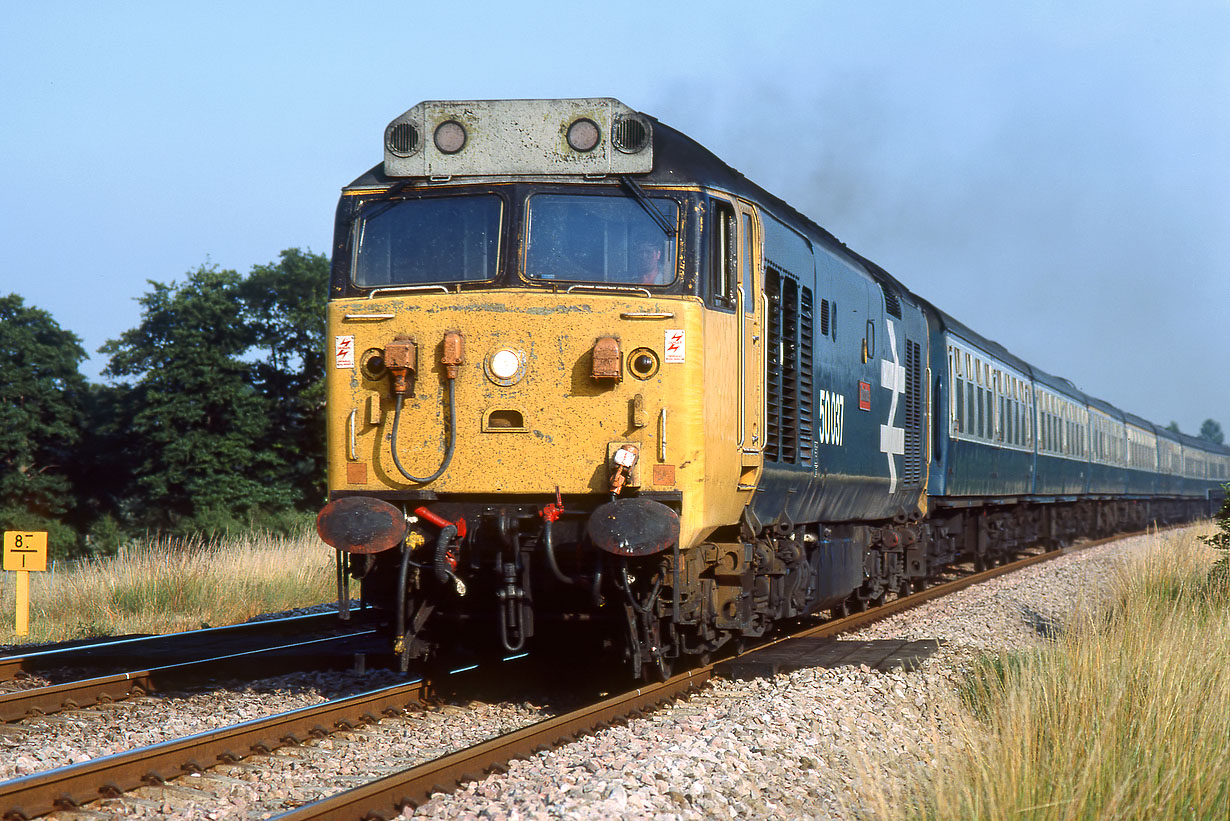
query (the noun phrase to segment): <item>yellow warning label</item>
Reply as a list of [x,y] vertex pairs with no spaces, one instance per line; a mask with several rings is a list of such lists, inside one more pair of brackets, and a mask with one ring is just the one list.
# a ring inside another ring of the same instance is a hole
[[3,554],[3,571],[47,571],[47,532],[43,531],[28,532],[6,531],[4,535]]

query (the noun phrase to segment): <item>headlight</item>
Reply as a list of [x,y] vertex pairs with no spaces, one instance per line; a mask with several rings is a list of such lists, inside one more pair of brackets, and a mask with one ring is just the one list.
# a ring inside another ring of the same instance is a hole
[[507,387],[516,383],[523,378],[526,368],[526,357],[523,351],[506,348],[490,352],[485,361],[485,370],[489,379],[499,385]]

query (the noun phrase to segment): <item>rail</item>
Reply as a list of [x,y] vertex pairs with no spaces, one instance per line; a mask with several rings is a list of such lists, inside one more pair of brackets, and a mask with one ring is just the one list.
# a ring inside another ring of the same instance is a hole
[[[714,676],[716,667],[724,661],[717,661],[680,674],[663,683],[647,685],[574,712],[539,723],[329,797],[275,817],[280,821],[349,821],[398,817],[405,806],[419,806],[434,793],[450,791],[469,781],[481,779],[492,772],[506,770],[509,761],[549,749],[626,718],[636,716],[703,684]],[[945,595],[1040,562],[1136,534],[1120,534],[1113,537],[1028,556],[1023,559],[940,584],[867,611],[806,628],[769,641],[738,655],[746,655],[793,638],[830,636],[850,632]]]
[[[100,640],[74,646],[35,651],[26,654],[0,657],[0,681],[11,680],[19,672],[31,672],[61,667],[88,665],[93,658],[121,648],[127,653],[134,652],[146,655],[164,649],[177,649],[200,638],[222,638],[226,640],[241,636],[256,636],[288,630],[303,632],[328,623],[335,624],[339,621],[337,611],[323,612],[173,633]],[[358,608],[351,608],[351,615],[360,612]]]
[[147,695],[173,683],[186,681],[201,673],[211,678],[233,673],[242,674],[247,678],[264,677],[304,669],[302,657],[282,655],[292,651],[312,651],[312,667],[320,667],[322,652],[329,644],[349,642],[357,637],[378,633],[374,628],[352,633],[279,645],[226,655],[91,678],[0,694],[0,722],[14,722],[30,716],[51,714],[66,710],[82,709],[100,703],[110,703]]

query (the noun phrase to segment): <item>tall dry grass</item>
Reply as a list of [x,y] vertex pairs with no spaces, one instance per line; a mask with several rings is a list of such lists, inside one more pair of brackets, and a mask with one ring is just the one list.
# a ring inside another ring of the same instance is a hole
[[113,557],[58,567],[55,573],[31,573],[30,636],[19,638],[14,635],[15,592],[12,573],[5,573],[0,598],[0,643],[34,643],[133,633],[162,633],[242,622],[258,614],[321,603],[335,598],[334,551],[322,544],[313,532],[292,536],[260,535],[209,540],[162,537],[127,544]]
[[882,815],[915,819],[1218,819],[1230,819],[1230,583],[1225,575],[1209,578],[1213,555],[1192,530],[1159,537],[1143,557],[1127,565],[1116,581],[1110,607],[1079,614],[1057,640],[1033,651],[987,658],[977,665],[960,695],[957,726],[947,728],[929,781],[916,794],[877,797]]

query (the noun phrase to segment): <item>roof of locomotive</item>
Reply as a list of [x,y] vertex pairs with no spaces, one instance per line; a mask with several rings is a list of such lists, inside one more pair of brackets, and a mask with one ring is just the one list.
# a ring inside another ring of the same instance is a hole
[[[785,201],[756,184],[694,139],[648,115],[638,112],[652,124],[654,160],[652,171],[634,175],[639,183],[651,185],[693,185],[725,191],[756,202],[777,217],[804,231],[809,238],[843,254],[852,262],[875,279],[890,283],[899,291],[914,298],[909,289],[885,271],[848,248],[843,242]],[[346,189],[375,189],[406,183],[408,178],[387,175],[381,162],[349,184]],[[561,182],[580,180],[576,175],[558,177]],[[492,177],[474,177],[474,182],[491,182]],[[455,184],[466,181],[465,177],[455,177],[448,182]],[[538,182],[549,178],[541,176],[524,177]],[[617,182],[618,175],[609,175],[605,181]],[[588,183],[604,181],[587,178]]]

